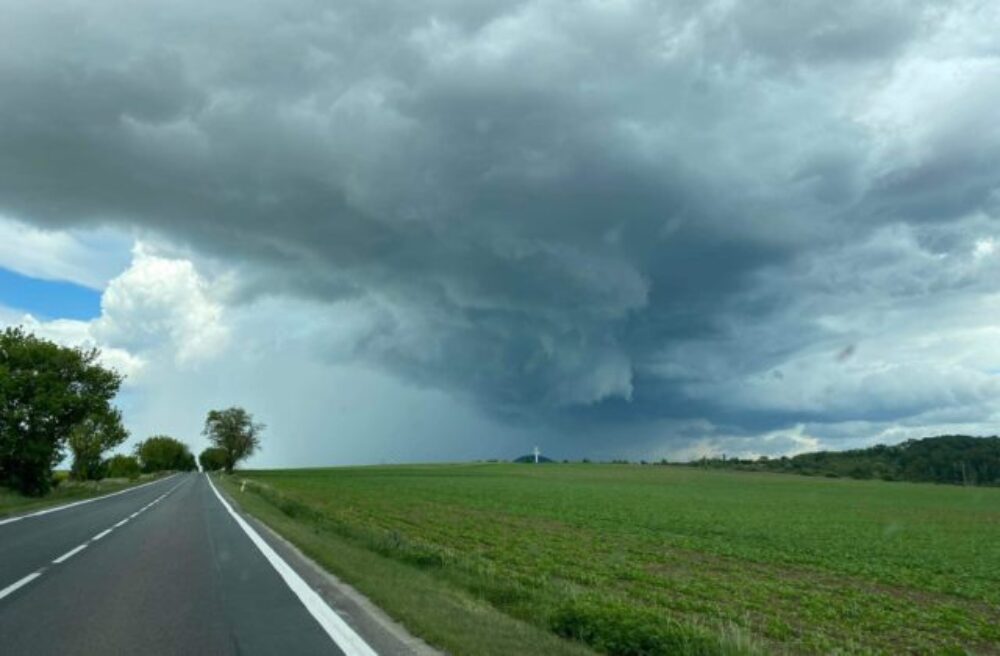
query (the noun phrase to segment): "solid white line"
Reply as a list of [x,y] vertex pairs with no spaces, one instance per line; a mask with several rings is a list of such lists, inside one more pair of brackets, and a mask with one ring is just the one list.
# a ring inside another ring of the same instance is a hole
[[209,483],[219,501],[276,570],[292,591],[340,649],[348,656],[377,656],[376,652],[334,611],[326,603],[274,550],[230,505],[217,490],[209,475],[205,474]]
[[82,500],[59,506],[48,508],[27,514],[0,520],[0,525],[8,524],[26,519],[61,511],[85,504],[110,498],[125,493],[134,491],[153,484],[168,480],[178,474],[172,474],[171,476],[153,481],[105,495],[97,497]]
[[118,528],[122,526],[128,522],[130,518],[126,518],[114,524],[114,528]]
[[91,537],[91,541],[95,541],[99,540],[107,535],[112,532],[112,531],[111,527],[99,533],[92,538]]
[[67,560],[87,547],[89,543],[84,543],[67,552],[61,556],[51,561],[55,564],[60,564]]
[[2,599],[41,575],[41,572],[35,572],[26,576],[13,584],[10,585],[0,591],[0,599]]

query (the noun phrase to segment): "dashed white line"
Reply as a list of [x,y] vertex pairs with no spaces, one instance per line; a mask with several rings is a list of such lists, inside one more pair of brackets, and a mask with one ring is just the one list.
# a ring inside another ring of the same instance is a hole
[[90,541],[96,541],[101,539],[107,535],[112,532],[113,528],[108,528],[92,537]]
[[69,551],[57,558],[52,561],[55,564],[60,564],[67,560],[87,547],[89,543],[84,543]]
[[[109,534],[115,529],[123,525],[156,503],[164,499],[185,481],[182,481],[153,501],[114,525],[95,535],[89,540],[65,553],[52,561],[53,564],[61,564],[85,549],[91,543],[101,539]],[[41,576],[45,569],[40,570],[32,573],[10,585],[0,590],[0,600]],[[0,522],[0,524],[7,523],[35,515],[28,515]],[[72,506],[78,503],[60,507],[53,510],[61,510]],[[54,511],[50,509],[36,514],[43,514]],[[79,503],[83,503],[97,499],[91,499]]]
[[30,582],[41,575],[41,572],[35,572],[24,577],[18,581],[0,590],[0,599],[4,598]]

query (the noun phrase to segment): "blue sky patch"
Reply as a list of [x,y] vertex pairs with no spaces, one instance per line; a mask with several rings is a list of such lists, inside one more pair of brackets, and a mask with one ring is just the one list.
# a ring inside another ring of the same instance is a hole
[[40,319],[68,319],[89,320],[99,316],[101,292],[69,282],[45,280],[22,275],[0,267],[0,305],[30,313]]

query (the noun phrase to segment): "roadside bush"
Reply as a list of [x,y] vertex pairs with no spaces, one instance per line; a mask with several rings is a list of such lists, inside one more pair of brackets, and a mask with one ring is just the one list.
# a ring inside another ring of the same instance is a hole
[[123,478],[134,479],[138,478],[141,472],[141,468],[138,460],[133,456],[118,454],[108,459],[105,463],[105,468],[106,476],[110,478]]
[[680,623],[653,612],[639,609],[632,605],[609,601],[575,600],[565,605],[552,615],[550,622],[552,630],[559,635],[585,643],[599,651],[618,656],[705,655],[721,653],[718,639],[693,626]]
[[208,447],[201,452],[198,458],[201,468],[205,471],[217,471],[225,468],[227,455],[224,449],[217,447]]
[[373,550],[385,556],[422,568],[437,568],[445,566],[449,559],[448,554],[443,550],[432,545],[414,542],[396,531],[388,531],[370,541],[370,545]]

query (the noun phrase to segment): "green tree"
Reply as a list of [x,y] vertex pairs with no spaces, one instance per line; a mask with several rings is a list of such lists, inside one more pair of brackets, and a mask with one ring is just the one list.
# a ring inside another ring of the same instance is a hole
[[135,453],[141,464],[142,470],[147,473],[162,471],[189,471],[196,468],[195,460],[187,445],[169,436],[158,435],[150,437],[136,445]]
[[120,454],[116,454],[108,459],[105,463],[104,467],[107,478],[126,478],[133,479],[138,478],[141,472],[141,467],[137,457]]
[[106,415],[114,412],[109,404],[120,388],[123,378],[119,373],[98,364],[100,353],[97,349],[68,348],[34,336],[19,328],[6,328],[0,335],[0,484],[34,495],[44,494],[51,487],[51,470],[64,456],[67,438],[75,427],[89,417]]
[[68,443],[73,456],[73,461],[70,474],[76,480],[96,480],[104,477],[104,466],[103,453],[119,445],[127,439],[128,433],[122,424],[120,412],[114,408],[109,412],[87,417],[70,432]]
[[199,462],[203,471],[216,471],[224,468],[226,464],[226,453],[223,449],[216,447],[208,447],[199,454]]
[[754,461],[728,461],[709,460],[703,462],[715,466],[745,469],[790,471],[807,475],[846,476],[865,479],[900,480],[968,485],[1000,485],[1000,436],[978,437],[959,435],[946,435],[920,439],[911,439],[895,445],[877,445],[865,448],[835,452],[819,452],[800,454],[790,458],[783,457],[779,460],[758,459]]
[[265,428],[264,424],[254,422],[252,415],[241,407],[233,407],[223,410],[213,410],[208,413],[203,432],[213,445],[225,452],[224,468],[227,473],[232,473],[233,469],[237,463],[253,454],[260,446],[259,435]]

